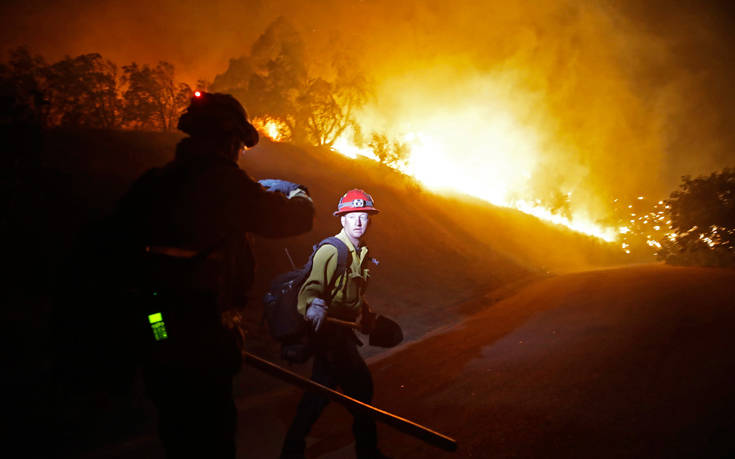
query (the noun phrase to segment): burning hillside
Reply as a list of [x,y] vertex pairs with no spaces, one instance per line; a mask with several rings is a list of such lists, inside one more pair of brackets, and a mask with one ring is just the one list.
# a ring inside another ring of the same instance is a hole
[[[352,158],[362,156],[382,162],[418,180],[429,189],[454,193],[458,192],[482,199],[495,205],[514,208],[552,223],[563,225],[573,230],[611,242],[617,238],[618,228],[601,225],[583,204],[590,201],[582,185],[571,184],[553,189],[550,196],[538,195],[539,183],[548,172],[543,162],[544,146],[550,142],[533,126],[514,116],[513,104],[488,80],[469,91],[466,98],[434,105],[444,107],[440,110],[431,111],[431,102],[426,102],[424,107],[411,105],[408,112],[398,117],[401,121],[388,129],[384,127],[372,127],[386,121],[367,111],[331,142],[331,149]],[[292,129],[283,121],[271,116],[255,118],[255,124],[264,135],[276,142],[293,140]],[[362,131],[385,132],[382,142],[367,141],[361,136]],[[427,100],[417,93],[416,99]]]
[[[626,221],[615,221],[615,199],[629,200],[642,194],[660,196],[673,187],[672,174],[656,177],[670,141],[661,121],[682,102],[679,95],[664,91],[642,97],[640,91],[647,82],[638,81],[628,65],[643,72],[648,64],[631,64],[626,59],[632,47],[644,57],[656,53],[656,43],[621,19],[620,12],[564,1],[562,5],[540,4],[537,8],[505,7],[438,8],[434,13],[417,6],[398,11],[420,18],[414,28],[388,28],[385,22],[368,22],[363,26],[377,38],[369,43],[334,26],[330,41],[301,34],[299,26],[282,16],[271,24],[243,57],[231,60],[228,69],[214,80],[213,90],[235,92],[261,122],[264,132],[274,140],[325,145],[350,157],[363,156],[375,159],[419,180],[426,187],[436,191],[467,194],[500,206],[510,207],[608,242],[628,243],[619,236]],[[429,24],[457,39],[463,48],[444,40],[442,33],[429,34]],[[476,19],[489,17],[497,27],[479,30]],[[622,28],[628,33],[626,42],[611,40]],[[349,37],[347,44],[334,47],[336,37]],[[460,23],[473,33],[451,29]]]
[[[25,43],[56,56],[94,46],[107,57],[134,61],[119,73],[113,62],[91,59],[91,82],[106,80],[103,93],[118,105],[115,92],[127,99],[106,123],[84,121],[83,126],[171,129],[176,110],[169,110],[164,122],[153,123],[160,115],[129,113],[140,107],[160,105],[129,86],[139,73],[165,73],[174,66],[148,67],[147,63],[167,56],[196,88],[232,94],[242,102],[265,135],[277,141],[329,147],[346,155],[372,157],[413,177],[432,190],[467,194],[501,206],[511,207],[620,246],[631,242],[620,232],[629,223],[627,214],[621,222],[616,202],[629,202],[642,195],[663,198],[684,174],[700,174],[731,164],[733,135],[727,127],[732,96],[728,13],[727,7],[626,1],[610,5],[570,0],[525,4],[458,2],[327,1],[322,8],[306,11],[298,1],[256,2],[223,0],[202,11],[181,10],[171,3],[163,20],[158,7],[127,8],[71,9],[60,5],[20,16],[21,7],[7,8],[34,36],[15,31],[6,47]],[[117,35],[142,37],[132,57],[119,49]],[[70,21],[57,20],[73,10],[74,20],[84,22],[74,34],[50,31]],[[95,92],[73,85],[56,90],[62,103],[74,105],[73,94]],[[79,123],[79,113],[73,112],[59,119]],[[40,43],[46,36],[73,37],[66,40]],[[48,79],[49,72],[42,69],[30,73]],[[58,71],[78,62],[66,58]],[[162,20],[170,32],[159,38]],[[41,29],[27,24],[44,23]]]

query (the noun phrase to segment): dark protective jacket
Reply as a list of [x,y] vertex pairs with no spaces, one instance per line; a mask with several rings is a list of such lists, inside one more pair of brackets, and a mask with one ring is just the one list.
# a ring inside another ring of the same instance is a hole
[[[248,235],[252,233],[268,237],[286,237],[310,231],[313,223],[314,209],[311,199],[302,191],[289,198],[278,192],[270,192],[252,179],[232,160],[208,151],[188,138],[178,144],[175,159],[162,167],[149,170],[138,179],[121,201],[115,219],[123,246],[119,281],[143,292],[156,290],[155,312],[164,311],[164,318],[169,328],[169,338],[156,346],[152,358],[167,365],[179,367],[228,366],[227,362],[217,362],[212,356],[230,355],[239,363],[239,352],[232,347],[222,328],[222,311],[243,307],[253,276],[254,264]],[[144,293],[139,302],[145,305],[147,301]]]
[[253,261],[248,238],[248,232],[267,237],[286,237],[310,231],[313,223],[314,209],[311,201],[304,193],[289,199],[281,193],[267,191],[251,178],[230,159],[205,151],[188,138],[178,144],[175,160],[160,168],[151,169],[138,179],[120,203],[118,218],[133,251],[154,247],[176,248],[193,252],[211,251],[205,262],[185,268],[186,273],[176,269],[156,269],[145,274],[154,276],[154,281],[165,286],[173,283],[201,290],[216,290],[229,296],[228,300],[238,307],[252,279]]

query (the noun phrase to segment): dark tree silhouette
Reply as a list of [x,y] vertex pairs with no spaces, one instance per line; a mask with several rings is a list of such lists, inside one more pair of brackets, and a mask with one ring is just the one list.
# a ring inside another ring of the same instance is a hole
[[189,102],[192,92],[188,84],[175,81],[175,70],[173,65],[167,62],[162,61],[152,68],[147,65],[140,66],[135,62],[123,67],[122,81],[125,86],[123,116],[124,121],[132,127],[168,131],[174,131],[178,118]]
[[367,100],[369,94],[367,81],[353,60],[343,53],[338,53],[331,64],[336,74],[332,83],[321,78],[311,79],[306,91],[298,100],[306,125],[306,135],[311,144],[318,145],[332,146],[347,127],[355,124],[353,117],[353,111],[363,105]]
[[398,161],[404,160],[409,152],[409,149],[407,145],[396,141],[390,141],[386,135],[374,132],[373,132],[368,143],[368,146],[373,152],[381,163],[390,165]]
[[340,106],[334,95],[334,88],[332,84],[320,78],[316,78],[309,82],[308,88],[297,100],[301,117],[305,122],[305,135],[313,145],[331,145],[344,129],[343,119]]
[[[11,51],[8,60],[0,65],[0,96],[2,100],[2,116],[6,119],[32,119],[34,123],[48,127],[99,128],[103,129],[126,128],[171,131],[175,129],[178,118],[189,101],[192,91],[187,84],[176,81],[174,65],[161,61],[154,67],[133,63],[123,67],[122,75],[118,75],[117,66],[97,53],[84,54],[76,57],[67,57],[48,66],[41,56],[33,55],[24,46]],[[197,89],[206,89],[209,83],[200,79],[197,83]]]
[[222,92],[230,94],[244,104],[245,104],[249,115],[254,116],[256,115],[255,111],[256,107],[249,101],[249,89],[250,81],[254,73],[249,57],[241,57],[236,59],[230,59],[227,70],[221,74],[217,75],[214,80],[209,86],[209,90],[213,92]]
[[713,266],[735,266],[735,170],[725,169],[720,172],[715,172],[707,177],[700,177],[693,179],[689,176],[684,176],[679,190],[672,192],[666,203],[670,207],[669,211],[673,235],[660,241],[662,247],[658,254],[659,258],[671,264],[689,264]]
[[41,56],[31,54],[27,48],[19,47],[10,51],[8,62],[0,65],[0,97],[2,97],[2,114],[5,123],[16,122],[30,122],[34,124],[44,124],[45,117],[48,104],[44,96],[44,89],[42,71],[47,65]]
[[121,101],[118,94],[117,66],[108,60],[104,60],[100,54],[92,53],[78,56],[74,58],[69,57],[44,68],[42,72],[46,86],[46,96],[49,102],[48,124],[55,126],[115,128],[120,126]]
[[312,75],[308,70],[305,46],[299,34],[288,21],[281,17],[275,20],[253,44],[248,56],[230,60],[229,67],[224,73],[217,76],[210,87],[212,91],[230,93],[241,101],[246,107],[250,116],[273,119],[283,122],[288,128],[287,138],[294,143],[331,146],[334,142],[354,121],[352,116],[354,109],[365,103],[368,93],[368,85],[357,65],[344,54],[336,54],[332,62],[319,69],[320,76]]
[[254,111],[254,116],[269,116],[283,122],[288,126],[291,136],[291,140],[297,143],[307,143],[307,135],[304,116],[305,112],[297,100],[307,91],[308,79],[305,61],[304,44],[299,34],[288,21],[281,17],[274,21],[252,45],[250,53],[250,60],[254,72],[250,77],[246,102],[248,108]]
[[304,45],[297,31],[282,17],[275,20],[253,44],[250,49],[249,55],[230,60],[228,69],[222,74],[216,76],[210,88],[213,91],[232,94],[244,104],[250,117],[265,117],[283,122],[288,128],[288,139],[297,143],[306,143],[306,134],[303,117],[303,113],[298,104],[297,99],[304,94],[308,81],[304,58]]

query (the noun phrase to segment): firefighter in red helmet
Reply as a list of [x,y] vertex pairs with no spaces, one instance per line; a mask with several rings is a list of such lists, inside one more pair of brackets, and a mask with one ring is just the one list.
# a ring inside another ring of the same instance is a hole
[[[311,343],[314,355],[312,380],[331,388],[340,386],[345,394],[366,403],[370,403],[373,395],[373,384],[370,372],[357,347],[362,344],[351,329],[335,322],[328,321],[327,317],[353,322],[359,319],[364,333],[370,333],[376,317],[363,298],[366,289],[369,272],[367,267],[368,249],[365,245],[365,236],[370,224],[371,215],[378,214],[372,196],[360,189],[352,189],[341,197],[334,215],[339,217],[342,229],[335,237],[345,244],[349,251],[347,270],[337,275],[338,248],[329,244],[321,246],[314,255],[312,268],[308,277],[299,291],[297,308],[311,328]],[[296,415],[287,433],[281,453],[282,458],[304,458],[305,438],[329,401],[326,396],[311,392],[305,392],[298,406]],[[386,457],[377,449],[377,435],[375,422],[369,417],[355,413],[353,426],[356,454],[359,459],[377,459]]]
[[147,308],[153,334],[145,354],[144,376],[148,393],[158,408],[159,434],[168,457],[234,458],[236,414],[232,391],[232,380],[242,364],[236,324],[237,311],[244,307],[254,268],[249,235],[253,233],[270,237],[286,237],[310,231],[313,223],[314,207],[305,187],[281,180],[254,181],[237,164],[241,151],[258,143],[258,134],[240,103],[230,95],[197,91],[177,127],[189,136],[178,143],[174,160],[162,167],[150,170],[137,180],[121,201],[116,215],[126,237],[129,283],[142,292],[138,302]]

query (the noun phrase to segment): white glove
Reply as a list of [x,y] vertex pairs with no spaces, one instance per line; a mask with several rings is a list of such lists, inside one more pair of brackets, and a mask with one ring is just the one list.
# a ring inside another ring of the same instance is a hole
[[315,298],[311,303],[307,309],[305,315],[305,320],[311,324],[315,332],[318,332],[322,324],[326,320],[327,312],[327,306],[325,301],[320,298]]
[[263,179],[258,182],[269,191],[272,192],[280,192],[289,198],[289,199],[294,196],[300,191],[302,195],[308,196],[308,191],[305,186],[284,180],[274,179]]

